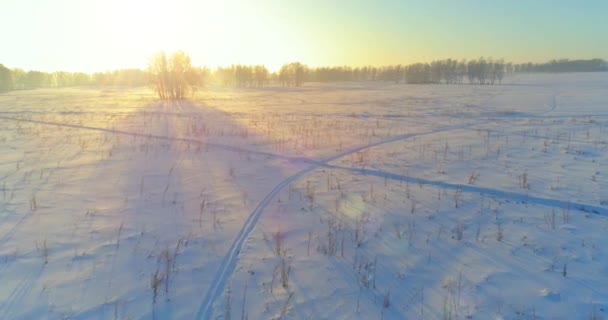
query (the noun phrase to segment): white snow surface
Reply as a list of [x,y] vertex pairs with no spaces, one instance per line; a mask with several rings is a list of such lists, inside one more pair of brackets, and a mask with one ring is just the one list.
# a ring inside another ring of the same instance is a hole
[[0,319],[608,319],[608,74],[604,73],[515,75],[499,86],[453,85],[408,85],[377,82],[311,83],[299,88],[230,89],[210,86],[187,101],[161,102],[147,89],[104,88],[15,91],[0,96]]

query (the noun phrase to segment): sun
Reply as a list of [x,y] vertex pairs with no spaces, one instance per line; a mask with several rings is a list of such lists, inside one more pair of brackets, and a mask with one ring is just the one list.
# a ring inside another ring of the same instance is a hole
[[212,1],[178,0],[174,1],[162,0],[151,1],[141,0],[109,0],[95,8],[98,21],[96,34],[101,34],[100,40],[105,44],[104,51],[99,53],[103,58],[122,59],[124,63],[134,63],[137,59],[141,64],[147,62],[141,57],[149,57],[154,53],[162,50],[170,52],[181,49],[190,55],[194,64],[213,68],[233,64],[264,64],[271,70],[276,70],[290,59],[302,60],[308,50],[301,37],[296,37],[285,28],[284,22],[270,17],[272,13],[262,11],[251,2],[238,0]]

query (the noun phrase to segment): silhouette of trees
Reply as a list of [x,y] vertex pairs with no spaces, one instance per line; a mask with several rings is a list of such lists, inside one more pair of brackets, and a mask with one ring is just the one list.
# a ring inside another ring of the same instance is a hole
[[327,82],[341,81],[345,81],[358,80],[359,72],[354,70],[350,67],[346,66],[342,66],[338,67],[324,67],[314,68],[310,70],[310,77],[312,81]]
[[212,76],[216,82],[225,86],[250,87],[262,87],[272,80],[279,82],[284,86],[300,86],[307,81],[313,81],[324,82],[377,80],[398,83],[404,82],[414,84],[464,84],[466,79],[471,84],[480,84],[485,85],[500,84],[506,74],[516,72],[573,72],[608,71],[607,63],[601,59],[583,60],[552,60],[546,63],[540,64],[529,63],[517,64],[506,62],[502,59],[496,60],[482,57],[474,60],[461,60],[449,59],[433,61],[429,63],[416,63],[408,65],[392,65],[379,67],[367,66],[361,67],[339,66],[310,68],[299,62],[295,62],[283,65],[276,73],[271,73],[262,65],[232,65],[228,67],[218,67],[212,74],[207,68],[193,68],[198,83]]
[[501,84],[503,79],[506,72],[506,65],[503,58],[499,60],[494,62],[492,66],[492,77],[491,84],[494,84],[496,80],[500,84]]
[[308,72],[308,66],[304,65],[299,62],[291,62],[293,63],[286,64],[282,66],[279,72],[279,80],[283,86],[288,86],[300,87],[303,83]]
[[253,85],[255,87],[262,87],[267,83],[269,75],[269,72],[264,65],[256,65],[254,68],[253,72],[253,76],[254,80]]
[[247,66],[240,65],[236,65],[234,70],[234,75],[237,87],[246,87],[251,84],[253,77],[253,71],[251,67]]
[[229,86],[234,85],[241,88],[248,87],[262,87],[268,83],[270,74],[266,67],[262,65],[248,66],[250,65],[233,65],[229,67],[218,67],[214,74],[216,81],[225,86]]
[[[466,76],[470,84],[495,84],[501,82],[506,72],[506,65],[502,59],[494,61],[490,59],[480,58],[481,59],[468,61],[464,60],[458,61],[453,59],[439,60],[433,61],[429,63],[416,63],[405,66],[398,65],[394,65],[382,67],[377,71],[378,75],[371,78],[385,81],[390,81],[397,83],[404,81],[410,84],[462,84]],[[369,72],[374,72],[371,68]]]
[[419,63],[415,63],[417,64],[410,65],[405,68],[405,78],[407,83],[413,84],[417,84],[430,83],[431,81],[431,73],[429,64]]
[[39,71],[28,71],[19,75],[18,80],[18,84],[22,87],[27,89],[31,89],[43,87],[48,85],[47,77],[46,74]]
[[463,84],[492,85],[501,84],[506,74],[517,72],[591,72],[608,71],[608,63],[601,59],[579,60],[562,59],[549,61],[545,63],[528,63],[514,64],[500,59],[496,60],[482,57],[468,61],[451,59],[437,60],[427,63],[416,63],[408,65],[368,66],[360,67],[342,66],[310,68],[299,62],[294,62],[283,65],[277,72],[270,73],[264,65],[232,65],[228,67],[219,67],[212,73],[207,67],[192,67],[189,56],[181,50],[169,56],[162,52],[156,54],[150,59],[148,70],[132,69],[124,69],[90,74],[79,72],[68,72],[60,71],[49,73],[33,70],[27,71],[18,68],[10,69],[0,64],[0,92],[48,87],[87,86],[141,86],[153,83],[153,87],[161,99],[183,99],[197,88],[213,78],[217,83],[227,86],[258,88],[268,85],[272,81],[288,87],[298,87],[309,81],[327,82],[348,81],[382,81],[413,84]]
[[349,81],[353,81],[376,80],[377,68],[369,66],[353,68],[349,66],[337,66],[333,67],[327,67],[307,68],[307,80],[313,81],[324,82]]
[[404,77],[404,71],[405,69],[400,65],[396,65],[392,66],[389,66],[383,69],[381,73],[382,80],[387,81],[391,81],[395,83],[398,83],[402,81]]
[[512,65],[513,71],[516,72],[553,72],[557,73],[566,72],[597,72],[608,71],[608,63],[601,59],[579,60],[559,59],[561,60],[552,60],[546,63],[525,63]]
[[145,71],[138,69],[120,69],[115,71],[100,72],[92,74],[89,78],[89,82],[94,85],[103,86],[126,86],[130,87],[139,86],[143,86],[148,84],[148,75]]
[[11,70],[12,75],[13,89],[16,90],[26,89],[25,86],[25,79],[26,73],[23,69],[15,68]]
[[72,74],[68,72],[58,71],[59,72],[54,72],[51,76],[52,82],[52,86],[57,87],[62,87],[69,86],[73,84],[72,78]]
[[497,81],[500,85],[505,74],[505,65],[504,60],[500,59],[495,61],[491,59],[485,59],[482,57],[477,60],[472,60],[468,62],[467,67],[468,68],[467,73],[470,83],[475,84],[479,84],[483,85],[487,84],[494,85]]
[[21,69],[16,68],[11,70],[12,76],[13,89],[21,90],[26,89],[32,89],[44,87],[48,87],[52,86],[52,76],[50,73],[46,73],[38,71],[25,71]]
[[456,63],[455,74],[455,76],[456,84],[460,84],[464,83],[464,78],[466,77],[467,71],[467,65],[466,60],[462,59],[462,60]]
[[149,75],[154,84],[154,89],[162,100],[178,99],[184,99],[187,95],[193,91],[195,86],[200,82],[195,71],[191,66],[190,57],[182,51],[177,51],[168,58],[165,52],[160,52],[154,55],[150,61],[148,68]]
[[0,64],[0,92],[6,92],[12,89],[13,87],[13,82],[11,70],[6,67],[2,64]]
[[200,87],[204,85],[208,82],[211,75],[211,72],[209,68],[205,67],[192,67],[191,76],[191,78],[195,87]]
[[283,65],[276,75],[276,79],[284,86],[299,86],[304,81],[334,82],[339,81],[354,81],[377,80],[398,83],[404,82],[411,84],[462,84],[467,77],[469,84],[480,84],[485,85],[501,83],[507,71],[507,66],[512,69],[512,64],[506,64],[502,59],[496,60],[482,58],[472,61],[449,59],[433,61],[429,63],[416,63],[408,65],[391,65],[378,68],[370,66],[353,68],[348,66],[326,67],[309,68],[299,63],[292,63]]
[[236,76],[235,75],[235,65],[228,67],[218,67],[215,71],[213,75],[217,82],[224,86],[229,86],[233,85],[236,81],[235,80]]
[[469,61],[467,67],[469,83],[476,84],[485,84],[488,72],[488,67],[486,62],[483,57],[478,60],[473,60]]

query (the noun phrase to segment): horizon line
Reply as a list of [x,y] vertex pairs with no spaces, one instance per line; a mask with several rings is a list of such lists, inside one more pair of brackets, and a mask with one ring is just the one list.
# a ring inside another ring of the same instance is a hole
[[[491,56],[480,56],[476,58],[450,58],[436,59],[424,61],[418,61],[410,63],[371,64],[350,65],[346,64],[320,65],[308,64],[302,61],[295,60],[281,64],[281,66],[291,63],[298,62],[310,68],[335,68],[339,67],[362,68],[368,67],[377,68],[392,66],[408,66],[420,63],[426,64],[436,61],[443,61],[447,60],[460,61],[466,61],[477,60],[482,58],[494,61],[501,60],[505,63],[511,63],[515,65],[530,64],[545,64],[554,61],[585,61],[600,60],[604,62],[608,62],[608,58],[602,58],[598,57],[592,58],[557,58],[541,61],[531,61],[519,62],[509,61],[504,58],[494,58]],[[34,71],[45,73],[65,72],[72,73],[80,73],[89,74],[104,73],[122,70],[140,70],[145,71],[148,67],[137,67],[133,66],[129,67],[107,68],[103,71],[99,70],[95,71],[75,71],[67,69],[46,70],[42,69],[33,69],[7,66],[0,62],[0,64],[11,70],[22,70],[27,72]],[[207,65],[198,65],[192,64],[192,67],[199,68],[207,68],[213,72],[220,68],[225,68],[238,65],[245,66],[252,66],[261,65],[267,68],[270,73],[275,73],[280,71],[280,67],[273,69],[269,68],[266,64],[260,63],[249,64],[243,63],[232,63],[225,65],[218,65],[211,67]]]

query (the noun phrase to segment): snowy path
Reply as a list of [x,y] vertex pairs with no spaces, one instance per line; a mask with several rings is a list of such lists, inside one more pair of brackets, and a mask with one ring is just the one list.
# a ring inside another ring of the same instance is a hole
[[363,150],[416,137],[433,134],[441,133],[456,130],[469,128],[480,124],[475,124],[452,126],[427,132],[415,133],[400,135],[393,137],[374,143],[365,145],[350,149],[323,160],[314,162],[314,164],[307,168],[298,172],[282,181],[261,201],[253,212],[249,216],[243,227],[238,233],[227,254],[222,261],[218,274],[213,278],[213,282],[197,313],[196,319],[210,319],[212,312],[212,304],[219,298],[223,291],[230,276],[236,268],[237,258],[243,244],[255,227],[263,212],[266,207],[275,196],[291,183],[312,171],[321,167],[329,165],[328,163]]
[[[362,169],[341,167],[329,165],[331,162],[363,150],[420,136],[449,132],[454,130],[465,129],[497,121],[499,119],[482,119],[486,121],[473,124],[450,126],[427,132],[405,134],[396,136],[373,143],[350,149],[320,161],[313,160],[306,158],[287,158],[292,161],[301,161],[313,164],[309,167],[300,171],[282,181],[263,199],[249,216],[243,227],[238,233],[236,238],[223,260],[218,273],[214,278],[213,282],[197,313],[196,319],[211,319],[213,303],[220,297],[231,275],[235,270],[238,256],[243,244],[255,227],[264,210],[275,196],[291,183],[312,171],[321,167],[346,170],[356,173],[368,174],[398,180],[410,180],[443,188],[460,189],[467,192],[484,194],[516,201],[526,202],[561,208],[574,207],[583,211],[605,214],[608,210],[604,208],[585,204],[567,202],[554,199],[547,199],[494,189],[452,184],[438,181],[422,180],[415,178],[397,175],[385,172]],[[555,111],[557,107],[556,98],[556,93],[552,97],[552,103],[549,109],[538,113],[538,115],[544,115]]]
[[[196,317],[205,319],[210,317],[213,304],[222,293],[230,277],[236,266],[238,255],[244,242],[253,230],[266,207],[278,193],[291,183],[312,171],[321,167],[327,166],[330,162],[361,151],[386,144],[426,135],[436,134],[449,131],[470,128],[480,124],[480,123],[454,125],[425,132],[402,134],[373,143],[349,149],[320,161],[304,157],[293,157],[267,152],[253,150],[232,146],[208,142],[198,139],[177,137],[169,135],[146,134],[122,130],[111,129],[75,124],[0,116],[0,119],[21,122],[26,122],[45,125],[65,127],[83,130],[103,132],[107,133],[152,139],[194,143],[233,152],[243,152],[276,158],[280,158],[291,162],[311,164],[310,166],[283,180],[267,195],[249,215],[227,253],[222,260],[218,273],[215,277],[205,298],[201,304]],[[485,119],[481,124],[489,122]]]
[[580,211],[608,216],[608,207],[597,206],[590,204],[567,201],[559,199],[546,198],[534,196],[526,193],[513,192],[492,188],[463,184],[458,184],[403,175],[377,170],[327,165],[327,168],[343,170],[359,174],[379,177],[393,180],[432,186],[444,189],[458,190],[469,193],[484,195],[520,203],[541,205],[558,209],[575,209]]

